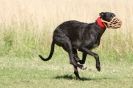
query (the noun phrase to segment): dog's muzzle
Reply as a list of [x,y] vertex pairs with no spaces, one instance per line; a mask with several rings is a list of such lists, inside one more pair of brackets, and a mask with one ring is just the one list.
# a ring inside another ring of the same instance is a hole
[[105,23],[107,24],[105,24],[107,28],[109,28],[116,29],[121,27],[122,23],[122,21],[116,17],[113,17],[111,21],[110,22],[103,20],[101,20]]

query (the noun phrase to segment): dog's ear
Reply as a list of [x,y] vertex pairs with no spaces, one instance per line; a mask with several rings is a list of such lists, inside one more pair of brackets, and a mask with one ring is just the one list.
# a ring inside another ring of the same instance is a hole
[[105,13],[103,12],[102,12],[98,14],[100,15],[98,16],[103,17]]

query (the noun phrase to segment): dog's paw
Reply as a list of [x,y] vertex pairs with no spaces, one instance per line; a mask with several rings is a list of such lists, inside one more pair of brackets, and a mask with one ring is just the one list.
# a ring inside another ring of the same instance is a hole
[[87,69],[87,66],[85,64],[81,64],[78,62],[79,66],[80,65],[80,69],[85,70]]
[[84,63],[82,69],[82,70],[86,70],[87,68],[87,67]]
[[96,65],[97,70],[100,71],[101,71],[101,69],[100,65]]

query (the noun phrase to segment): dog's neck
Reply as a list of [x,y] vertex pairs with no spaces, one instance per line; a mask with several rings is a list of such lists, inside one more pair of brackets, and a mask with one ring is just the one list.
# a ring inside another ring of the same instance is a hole
[[101,17],[98,17],[96,21],[96,23],[100,28],[102,30],[106,30],[106,26],[104,22],[102,21]]
[[101,39],[101,37],[105,31],[107,27],[104,22],[103,22],[101,17],[98,17],[95,23],[98,27],[98,30],[97,30],[99,33],[99,39]]

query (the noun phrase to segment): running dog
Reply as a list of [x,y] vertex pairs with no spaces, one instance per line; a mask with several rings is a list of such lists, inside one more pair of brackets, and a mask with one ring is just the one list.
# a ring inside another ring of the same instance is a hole
[[[70,64],[72,64],[74,68],[74,73],[77,79],[80,79],[79,72],[78,73],[78,68],[82,69],[86,69],[83,65],[85,62],[87,54],[88,55],[90,55],[94,57],[96,61],[96,67],[99,72],[101,69],[100,64],[99,55],[91,51],[94,48],[98,46],[99,46],[101,37],[107,28],[111,28],[116,29],[121,27],[122,23],[116,16],[114,13],[110,12],[102,12],[98,14],[100,15],[99,16],[95,22],[91,23],[85,23],[73,20],[69,21],[67,21],[59,25],[55,30],[53,34],[53,40],[51,46],[51,50],[49,55],[48,58],[43,58],[40,54],[39,56],[43,61],[47,61],[50,60],[54,52],[54,48],[55,44],[61,47],[68,53],[70,61]],[[82,60],[80,60],[77,54],[77,50],[82,52],[83,53],[82,58]]]

